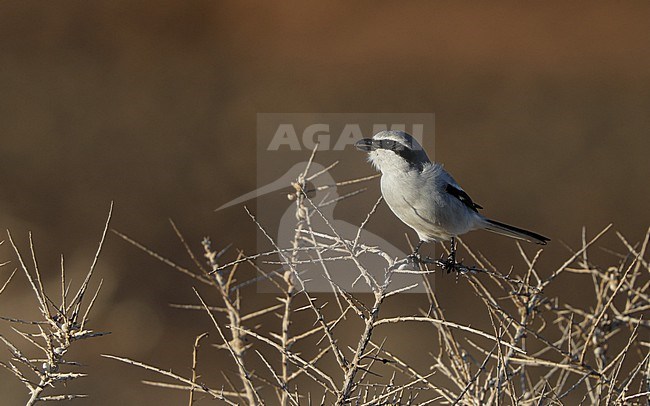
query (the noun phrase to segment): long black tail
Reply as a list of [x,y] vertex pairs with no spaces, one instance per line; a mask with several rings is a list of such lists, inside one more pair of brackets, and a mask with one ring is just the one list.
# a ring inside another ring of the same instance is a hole
[[503,223],[494,220],[486,219],[485,229],[489,231],[513,238],[544,245],[546,245],[550,239],[537,233],[533,232]]

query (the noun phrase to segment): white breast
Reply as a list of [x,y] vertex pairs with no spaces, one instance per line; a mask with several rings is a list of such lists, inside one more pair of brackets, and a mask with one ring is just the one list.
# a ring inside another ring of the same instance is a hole
[[399,219],[416,231],[420,239],[426,241],[447,241],[453,236],[463,234],[476,228],[480,216],[468,209],[464,204],[454,197],[444,192],[444,186],[450,181],[455,183],[439,164],[433,164],[421,171],[399,171],[383,172],[381,180],[382,195],[393,212]]

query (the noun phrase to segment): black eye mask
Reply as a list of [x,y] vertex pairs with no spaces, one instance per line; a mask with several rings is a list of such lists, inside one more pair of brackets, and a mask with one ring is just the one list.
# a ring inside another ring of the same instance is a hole
[[423,164],[418,158],[418,154],[409,147],[399,142],[392,140],[385,139],[381,140],[373,140],[372,143],[373,149],[380,149],[389,150],[394,152],[408,162],[410,166],[421,170]]
[[409,148],[396,141],[392,140],[385,139],[383,140],[372,140],[373,149],[380,149],[391,150],[397,152],[402,151]]

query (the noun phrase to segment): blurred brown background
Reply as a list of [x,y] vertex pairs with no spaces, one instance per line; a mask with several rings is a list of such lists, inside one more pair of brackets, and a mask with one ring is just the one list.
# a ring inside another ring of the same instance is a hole
[[[492,217],[544,233],[554,240],[543,256],[541,270],[549,273],[570,255],[562,242],[577,248],[583,225],[591,236],[610,222],[631,241],[639,241],[648,226],[650,122],[650,6],[640,2],[487,4],[423,3],[212,2],[208,1],[126,2],[46,2],[12,1],[0,4],[0,227],[10,229],[21,247],[27,249],[27,230],[33,231],[42,271],[55,289],[59,253],[65,253],[69,273],[77,278],[90,264],[111,199],[116,205],[112,226],[184,265],[191,265],[166,220],[172,217],[196,250],[202,236],[209,235],[219,247],[229,243],[249,251],[255,250],[255,229],[241,208],[215,214],[212,209],[255,188],[256,113],[265,112],[429,112],[436,113],[436,155]],[[92,396],[75,404],[180,404],[186,395],[138,384],[147,373],[97,356],[98,352],[128,356],[188,374],[193,336],[210,328],[206,316],[168,308],[167,303],[194,302],[189,281],[110,234],[96,274],[105,281],[91,325],[112,335],[79,345],[74,356],[89,365],[90,376],[68,388]],[[511,240],[476,232],[464,239],[506,270],[523,264]],[[0,299],[0,315],[28,317],[34,301],[22,275]],[[468,315],[455,306],[467,292],[449,276],[435,281],[450,319]],[[2,404],[21,404],[25,389],[6,372],[0,372]],[[385,220],[369,225],[375,233],[410,232],[382,208]],[[373,173],[361,155],[356,162],[345,162],[337,176]],[[234,368],[216,361],[202,372],[217,387],[223,383],[216,370]],[[6,242],[0,249],[0,262],[11,259],[14,263],[1,269],[1,281],[17,264]],[[371,205],[380,193],[376,184],[361,198],[362,205]],[[616,250],[621,247],[612,232],[600,245]],[[568,284],[565,299],[580,301],[580,292]],[[616,257],[595,249],[603,264],[615,263]],[[418,327],[405,338],[421,346]]]

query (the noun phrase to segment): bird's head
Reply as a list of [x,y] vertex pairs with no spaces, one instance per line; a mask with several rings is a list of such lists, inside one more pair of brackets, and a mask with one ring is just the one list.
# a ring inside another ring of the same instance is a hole
[[402,131],[394,131],[382,131],[376,134],[371,138],[359,140],[354,146],[359,150],[368,152],[368,160],[379,170],[383,173],[395,171],[421,170],[425,164],[430,163],[428,156],[416,139],[407,133]]

